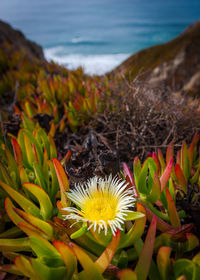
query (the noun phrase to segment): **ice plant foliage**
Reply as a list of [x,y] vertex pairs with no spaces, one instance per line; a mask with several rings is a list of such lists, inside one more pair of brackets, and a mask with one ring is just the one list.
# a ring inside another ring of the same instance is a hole
[[[194,224],[184,224],[185,213],[175,203],[186,195],[189,186],[199,185],[200,160],[198,143],[200,136],[196,134],[189,147],[184,143],[175,160],[173,146],[169,145],[165,160],[160,151],[147,158],[143,164],[136,158],[133,165],[133,174],[124,163],[124,177],[126,181],[120,180],[111,176],[106,179],[95,177],[83,184],[75,185],[74,189],[70,190],[70,183],[63,168],[64,162],[69,160],[69,152],[61,162],[57,159],[56,148],[52,138],[38,126],[33,128],[27,118],[25,129],[20,130],[17,138],[12,138],[9,146],[2,144],[2,150],[0,162],[0,186],[2,206],[6,210],[0,218],[0,250],[11,263],[0,265],[0,271],[25,276],[31,279],[51,280],[58,279],[62,280],[87,279],[128,279],[143,280],[150,279],[154,280],[161,279],[191,279],[198,280],[200,272],[200,254],[195,255],[192,260],[181,258],[186,253],[192,251],[199,246],[199,238],[190,232]],[[7,230],[7,221],[12,222],[16,225]],[[198,196],[194,197],[196,204],[200,202]],[[146,219],[150,225],[147,230]],[[58,216],[64,215],[65,221]],[[115,269],[110,271],[111,265]]]
[[[137,156],[133,163],[133,174],[124,162],[123,175],[126,181],[111,176],[104,179],[95,177],[83,184],[77,185],[70,191],[70,180],[65,173],[64,166],[70,159],[70,150],[60,162],[57,158],[57,151],[53,138],[57,131],[61,132],[68,126],[74,131],[89,120],[92,115],[105,109],[105,92],[108,96],[112,87],[107,79],[86,76],[81,69],[69,71],[53,63],[29,61],[24,52],[15,51],[10,44],[0,45],[0,97],[6,93],[16,89],[16,80],[19,85],[16,94],[19,108],[15,107],[15,112],[21,116],[21,128],[16,136],[10,134],[4,139],[4,134],[0,125],[0,251],[7,260],[0,264],[0,279],[5,279],[7,272],[34,280],[98,279],[167,280],[190,279],[199,280],[200,269],[199,237],[190,232],[194,225],[188,222],[193,214],[193,209],[187,209],[190,204],[196,208],[200,206],[199,190],[200,184],[200,135],[196,134],[189,146],[184,142],[176,155],[172,141],[168,146],[165,157],[161,150],[154,151],[142,164]],[[48,136],[36,121],[43,122],[42,114],[49,115]],[[65,222],[60,216],[64,214]],[[9,117],[3,114],[3,119]],[[146,223],[148,219],[149,229]],[[198,234],[198,228],[194,230]],[[111,103],[108,108],[112,108]]]
[[64,216],[65,219],[69,219],[76,220],[77,223],[82,221],[88,223],[88,231],[91,227],[95,232],[98,227],[98,232],[105,229],[105,235],[107,235],[108,228],[110,228],[114,236],[117,229],[123,230],[122,225],[125,221],[128,212],[131,212],[131,207],[133,211],[133,208],[135,199],[133,189],[131,188],[127,188],[127,184],[126,181],[122,181],[115,177],[110,176],[104,179],[95,176],[89,180],[84,184],[80,184],[76,185],[74,189],[67,193],[67,197],[74,203],[75,203],[78,208],[74,207],[67,207],[62,209],[70,213]]

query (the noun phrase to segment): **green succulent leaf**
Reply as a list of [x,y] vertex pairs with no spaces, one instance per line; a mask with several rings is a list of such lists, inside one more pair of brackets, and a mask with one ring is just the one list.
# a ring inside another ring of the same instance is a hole
[[26,276],[32,279],[35,279],[36,278],[36,274],[35,273],[32,265],[29,259],[21,255],[15,258],[15,264],[17,268],[18,268],[20,272],[24,274]]
[[157,173],[157,166],[155,160],[153,158],[149,157],[148,159],[148,163],[150,176],[152,178],[154,178],[154,173]]
[[8,194],[11,198],[19,204],[24,211],[38,217],[42,217],[40,215],[40,211],[38,207],[32,202],[23,195],[18,192],[6,184],[0,181],[0,185]]
[[49,160],[50,158],[50,145],[48,137],[44,130],[40,127],[35,131],[35,136],[37,141],[39,144],[40,145],[47,150],[48,158]]
[[155,173],[154,172],[154,176],[152,185],[151,190],[148,196],[147,195],[147,199],[151,202],[154,203],[160,199],[161,191],[161,186],[160,181],[157,174]]
[[185,141],[183,141],[183,145],[182,145],[180,157],[181,161],[180,164],[184,174],[185,177],[188,181],[190,174],[190,169],[189,171],[190,165],[188,155],[188,150],[187,145]]
[[168,211],[170,219],[171,225],[176,228],[181,226],[180,220],[178,215],[174,201],[170,193],[168,188],[166,186],[166,195],[168,207]]
[[138,191],[142,194],[140,195],[144,195],[148,197],[153,185],[154,181],[154,174],[157,173],[157,167],[156,163],[153,158],[149,157],[144,163],[141,169],[138,180]]
[[67,268],[66,280],[67,279],[71,279],[73,275],[77,268],[77,260],[75,256],[75,255],[70,247],[66,244],[60,241],[54,241],[53,244],[60,254]]
[[119,276],[120,280],[138,280],[136,273],[132,270],[130,269],[124,269],[122,270],[121,270],[118,276]]
[[7,169],[1,161],[0,162],[0,180],[10,186],[14,189],[17,189],[17,187],[15,183],[12,178]]
[[15,207],[9,197],[6,197],[5,202],[5,209],[8,216],[15,225],[19,226],[19,223],[25,223],[27,226],[27,222],[26,222],[18,215],[14,209],[15,209]]
[[176,164],[175,167],[175,174],[179,184],[179,186],[183,191],[186,195],[187,193],[187,180],[179,164]]
[[199,253],[193,257],[192,261],[197,265],[200,267],[200,253]]
[[120,232],[118,229],[115,235],[116,236],[113,236],[111,241],[99,258],[96,260],[95,264],[100,272],[103,273],[111,262],[112,258],[113,258],[116,251],[118,247],[120,240]]
[[187,245],[186,249],[187,251],[191,251],[198,246],[199,246],[199,240],[196,235],[195,235],[191,233],[186,233],[187,241]]
[[145,217],[145,214],[144,213],[132,211],[133,212],[126,212],[125,220],[127,221],[131,221],[139,219]]
[[[167,223],[162,219],[160,217],[156,216],[157,222],[157,229],[161,231],[162,232],[164,232],[169,231],[173,229],[173,227]],[[150,209],[146,207],[145,209],[146,209],[147,216],[149,221],[151,221],[153,217],[154,216],[155,216],[153,212],[151,211],[150,210]]]
[[139,175],[138,184],[138,189],[139,193],[141,193],[147,195],[149,191],[148,188],[146,180],[147,180],[148,168],[148,158],[144,163],[142,167]]
[[21,184],[26,183],[30,182],[29,181],[29,178],[26,172],[26,170],[23,166],[22,168],[21,166],[19,174],[20,174],[20,176]]
[[84,272],[79,273],[78,278],[78,279],[82,280],[83,279],[92,279],[103,280],[103,276],[101,274],[99,270],[99,268],[90,258],[82,249],[75,244],[73,243],[71,243],[69,244],[77,258],[84,270]]
[[44,238],[38,234],[33,235],[30,236],[30,246],[37,256],[39,258],[43,261],[42,262],[48,266],[55,267],[63,266],[64,264],[61,256],[54,246],[48,241]]
[[156,232],[156,217],[154,216],[151,222],[144,244],[143,248],[139,257],[139,259],[136,266],[135,271],[137,275],[138,279],[143,280],[147,279],[148,273],[151,265],[152,257],[154,249],[154,245]]
[[16,162],[12,154],[6,146],[4,144],[5,156],[6,154],[8,169],[9,173],[10,173],[14,172],[16,179],[17,186],[21,185],[20,184],[19,170]]
[[[28,165],[26,167],[33,169],[32,165],[34,161],[38,161],[38,165],[42,165],[43,159],[43,153],[42,148],[34,137],[32,133],[28,130],[27,129],[23,129],[19,131],[18,138],[18,143],[19,143],[22,150],[23,157],[23,161]],[[36,152],[34,153],[33,145],[34,145]]]
[[33,134],[29,131],[25,129],[24,128],[24,133],[28,138],[30,140],[31,144],[34,144],[37,151],[39,164],[42,165],[43,159],[43,152],[42,148],[35,138],[34,138]]
[[12,252],[27,251],[31,251],[30,242],[29,244],[29,240],[26,236],[25,238],[6,239],[0,239],[0,250],[6,252]]
[[168,164],[170,160],[170,159],[174,157],[174,143],[172,142],[170,142],[167,149],[166,156],[166,164]]
[[30,192],[36,197],[39,202],[40,206],[40,213],[44,220],[46,220],[51,219],[53,211],[53,207],[50,199],[46,192],[39,186],[31,183],[24,183],[23,186],[26,189]]
[[54,140],[53,139],[51,135],[48,135],[48,139],[50,144],[50,159],[57,158],[57,151]]
[[137,156],[134,160],[133,165],[134,178],[137,189],[138,189],[138,183],[139,177],[141,170],[141,165],[140,161],[138,157]]
[[128,256],[126,251],[124,250],[122,250],[120,254],[118,262],[118,266],[120,269],[124,269],[127,268],[128,264]]
[[158,269],[160,273],[162,280],[166,280],[170,279],[170,260],[171,248],[169,247],[164,247],[164,246],[160,248],[157,255],[157,263]]
[[86,222],[84,223],[83,224],[79,230],[70,235],[71,240],[72,239],[75,239],[80,237],[85,234],[88,230],[88,226]]
[[197,150],[197,144],[200,138],[200,134],[196,134],[193,139],[191,144],[190,145],[188,149],[188,156],[189,164],[189,168],[190,172],[193,164],[193,160],[194,161],[196,160]]
[[181,233],[176,236],[176,233],[173,233],[173,231],[170,233],[164,233],[156,237],[155,247],[155,251],[157,251],[160,247],[165,246],[169,247],[176,252],[180,254],[180,255],[189,251],[191,251],[199,245],[199,241],[197,237],[195,235],[187,233],[185,235],[184,230],[182,234]]
[[173,265],[174,277],[175,275],[176,279],[180,276],[183,275],[188,279],[198,280],[199,278],[200,272],[200,268],[191,261],[187,259],[178,259]]
[[145,213],[146,213],[145,209],[142,205],[138,203],[137,206],[137,211],[143,213],[144,215],[144,217],[140,218],[135,221],[133,225],[128,232],[121,237],[119,247],[118,245],[118,249],[125,248],[130,246],[141,237],[144,231],[146,223],[146,218]]
[[53,230],[52,226],[48,223],[34,216],[19,209],[16,208],[14,209],[16,213],[37,231],[38,231],[42,234],[47,238],[50,240],[53,236]]
[[56,173],[53,163],[53,161],[49,160],[48,159],[47,163],[49,167],[51,175],[51,184],[50,193],[51,199],[54,203],[55,202],[57,191],[58,193],[59,188],[59,184]]
[[54,157],[53,162],[57,176],[60,188],[61,196],[61,202],[63,206],[68,205],[68,200],[66,195],[66,191],[69,191],[69,181],[65,172],[62,166],[59,161],[55,158]]
[[51,194],[52,193],[51,188],[51,179],[52,175],[49,171],[48,158],[47,151],[48,150],[44,149],[43,159],[44,159],[43,161],[43,165],[41,169],[41,173],[43,174],[43,179],[44,179],[47,192],[51,199],[52,200],[53,200]]
[[200,175],[200,164],[195,173],[190,180],[190,183],[193,184],[197,183],[199,179]]
[[173,169],[173,158],[171,158],[168,163],[160,178],[161,186],[161,191],[163,191],[165,187],[168,183],[170,177]]
[[163,155],[160,149],[158,149],[157,154],[158,152],[158,157],[161,168],[161,173],[163,173],[164,169],[165,171],[166,166]]
[[35,156],[32,144],[28,136],[24,133],[23,135],[25,147],[25,151],[26,151],[27,158],[30,168],[33,168],[33,163],[38,159]]
[[33,166],[36,179],[40,187],[42,187],[45,191],[46,193],[47,191],[47,187],[45,183],[45,179],[41,169],[36,161],[34,163],[33,161]]
[[23,125],[24,128],[27,129],[32,132],[34,130],[35,126],[33,121],[28,117],[27,117],[25,113],[23,113],[22,121]]
[[49,266],[44,264],[41,259],[37,258],[39,259],[32,259],[32,263],[33,267],[37,274],[39,279],[42,280],[56,280],[54,279],[64,280],[66,279],[67,269],[65,266],[53,267]]
[[23,132],[25,130],[21,129],[20,129],[18,133],[17,142],[18,142],[21,149],[22,154],[23,158],[23,163],[25,167],[32,168],[29,164],[26,152],[26,149],[24,141]]
[[12,143],[15,159],[16,161],[18,166],[20,167],[23,166],[23,158],[21,149],[16,139],[14,138],[12,138]]

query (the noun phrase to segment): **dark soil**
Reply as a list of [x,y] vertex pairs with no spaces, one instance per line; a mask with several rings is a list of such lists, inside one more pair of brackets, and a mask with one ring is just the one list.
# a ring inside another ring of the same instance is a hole
[[184,139],[189,145],[195,133],[199,132],[200,124],[200,114],[193,109],[183,111],[174,104],[167,101],[152,101],[147,99],[146,95],[130,87],[125,95],[113,94],[112,99],[112,111],[105,106],[105,111],[97,115],[86,125],[80,128],[77,133],[72,133],[68,128],[62,133],[55,136],[56,146],[61,159],[69,149],[72,153],[70,160],[66,165],[66,171],[72,183],[77,181],[84,180],[88,177],[99,175],[105,176],[111,173],[116,174],[122,170],[122,165],[125,161],[132,171],[133,160],[137,155],[142,162],[151,153],[159,148],[165,155],[169,142],[174,141],[175,151],[179,150]]

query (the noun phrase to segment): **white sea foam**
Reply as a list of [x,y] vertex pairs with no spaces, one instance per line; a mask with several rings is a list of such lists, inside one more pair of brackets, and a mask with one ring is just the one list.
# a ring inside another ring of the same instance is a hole
[[75,44],[78,43],[84,42],[86,39],[84,37],[78,36],[73,38],[72,37],[71,42]]
[[102,54],[94,55],[72,54],[67,54],[69,55],[63,54],[62,56],[62,47],[56,47],[52,48],[46,49],[43,51],[45,52],[45,56],[49,61],[52,60],[60,64],[64,65],[69,69],[75,69],[80,66],[84,67],[85,72],[92,75],[93,74],[102,75],[110,71],[116,67],[123,61],[131,55],[129,54]]

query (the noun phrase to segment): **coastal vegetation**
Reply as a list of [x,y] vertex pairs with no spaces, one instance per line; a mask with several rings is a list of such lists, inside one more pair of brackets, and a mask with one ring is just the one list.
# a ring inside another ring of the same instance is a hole
[[[73,279],[129,279],[144,280],[169,279],[173,280],[199,279],[200,271],[200,229],[199,225],[200,205],[200,139],[199,128],[200,122],[198,100],[191,107],[191,101],[181,104],[169,96],[173,90],[157,84],[153,86],[140,78],[141,71],[148,69],[150,61],[152,70],[156,67],[164,67],[154,58],[143,57],[140,68],[136,69],[140,64],[135,60],[140,54],[135,55],[133,66],[131,57],[128,64],[132,69],[124,68],[127,62],[108,75],[102,76],[90,76],[85,74],[82,68],[71,71],[53,62],[46,62],[42,53],[38,54],[30,42],[16,45],[8,40],[1,41],[0,56],[0,112],[1,116],[0,147],[0,279],[30,279],[34,280]],[[178,53],[178,42],[156,47],[158,52],[163,47],[169,63]],[[197,98],[199,89],[196,82],[192,87]],[[181,83],[180,76],[174,76],[176,84]],[[187,42],[194,39],[189,32]],[[196,73],[192,72],[188,80]]]

